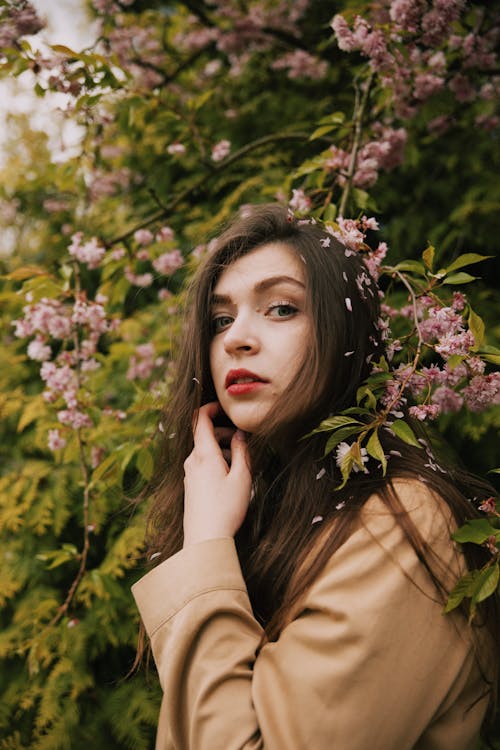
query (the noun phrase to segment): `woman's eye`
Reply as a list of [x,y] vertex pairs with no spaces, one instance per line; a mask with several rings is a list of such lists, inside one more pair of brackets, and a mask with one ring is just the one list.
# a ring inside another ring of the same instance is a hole
[[298,308],[290,303],[283,302],[273,305],[269,308],[269,312],[273,317],[282,318],[290,317],[298,312]]
[[220,315],[213,318],[212,323],[212,330],[213,334],[219,333],[229,327],[233,321],[232,317],[228,315]]

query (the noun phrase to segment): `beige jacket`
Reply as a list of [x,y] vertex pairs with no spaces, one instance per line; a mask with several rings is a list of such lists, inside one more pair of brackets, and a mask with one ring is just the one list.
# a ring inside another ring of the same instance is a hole
[[[278,641],[266,644],[255,658],[262,630],[253,615],[232,537],[215,539],[188,546],[152,570],[132,588],[149,636],[164,693],[158,727],[156,750],[473,750],[487,703],[477,700],[485,687],[478,675],[465,622],[455,615],[443,615],[430,580],[397,523],[376,495],[366,503],[359,528],[333,556],[305,597],[292,622],[282,632]],[[445,506],[421,483],[400,480],[396,485],[399,496],[425,539],[429,541],[455,578],[461,562],[450,538],[449,514]]]

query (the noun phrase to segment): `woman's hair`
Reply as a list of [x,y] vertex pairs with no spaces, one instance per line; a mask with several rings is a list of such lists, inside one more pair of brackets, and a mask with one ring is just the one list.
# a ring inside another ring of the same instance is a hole
[[[352,474],[344,488],[336,491],[341,477],[332,454],[323,458],[325,439],[321,434],[301,439],[323,419],[356,404],[356,391],[370,372],[371,364],[383,354],[383,343],[379,328],[379,292],[360,255],[345,248],[316,222],[296,219],[279,204],[255,206],[234,220],[215,242],[215,248],[203,261],[189,289],[189,311],[176,364],[177,372],[171,399],[162,417],[164,441],[152,490],[153,497],[148,526],[148,554],[157,553],[155,563],[166,559],[183,547],[183,462],[192,450],[192,414],[203,404],[217,399],[208,364],[211,335],[211,296],[223,270],[249,252],[268,243],[282,243],[292,250],[304,265],[308,311],[313,325],[307,353],[294,381],[276,403],[257,434],[248,438],[254,482],[254,497],[235,540],[254,613],[265,629],[265,639],[275,640],[289,620],[293,606],[300,599],[332,555],[344,543],[359,522],[360,509],[375,491],[394,515],[432,579],[443,603],[448,592],[438,560],[404,509],[391,482],[396,477],[416,477],[430,484],[448,505],[457,525],[480,515],[467,497],[471,487],[476,498],[491,495],[491,487],[459,470],[432,470],[428,444],[420,449],[405,444],[388,431],[380,430],[382,445],[387,455],[392,449],[385,478],[376,467],[369,472]],[[493,635],[498,622],[498,599],[491,598],[482,604],[481,622]],[[465,545],[464,552],[469,569],[484,564],[488,553],[475,545]],[[310,523],[315,516],[322,516],[322,523]],[[270,448],[279,444],[279,455]],[[321,472],[321,482],[314,479]]]

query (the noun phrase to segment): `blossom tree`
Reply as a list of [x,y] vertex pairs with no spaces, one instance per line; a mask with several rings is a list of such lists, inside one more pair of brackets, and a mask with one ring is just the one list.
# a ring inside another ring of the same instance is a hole
[[[97,24],[96,44],[82,51],[32,42],[32,35],[43,36],[43,23],[28,0],[0,0],[0,74],[30,77],[38,96],[66,95],[65,116],[83,128],[79,155],[60,162],[50,153],[44,134],[31,132],[22,118],[13,118],[0,192],[0,221],[13,241],[14,251],[1,259],[2,331],[1,365],[2,447],[0,526],[5,565],[0,603],[1,748],[151,748],[159,696],[141,672],[123,681],[133,662],[138,621],[128,588],[142,573],[143,505],[132,502],[152,477],[162,404],[168,399],[186,281],[226,217],[257,202],[279,200],[303,221],[319,221],[353,253],[362,253],[368,270],[357,278],[360,294],[373,295],[376,278],[384,295],[379,326],[388,354],[372,361],[373,373],[358,394],[357,411],[336,416],[319,426],[346,482],[351,472],[386,468],[378,430],[390,429],[405,442],[418,442],[411,424],[426,420],[437,438],[443,432],[479,473],[495,466],[491,437],[499,427],[499,350],[494,347],[495,300],[492,288],[474,275],[477,267],[486,278],[494,272],[491,239],[498,227],[498,56],[498,17],[491,5],[439,0],[324,3],[319,0],[267,0],[157,3],[128,0],[93,0],[92,12]],[[493,498],[478,510],[478,525],[459,531],[457,539],[489,546],[492,562],[454,593],[449,608],[468,600],[472,608],[498,585],[498,508]],[[440,470],[428,445],[428,461]]]

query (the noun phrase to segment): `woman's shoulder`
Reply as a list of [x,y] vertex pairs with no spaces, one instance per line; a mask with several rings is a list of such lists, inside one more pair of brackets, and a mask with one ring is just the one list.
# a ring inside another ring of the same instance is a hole
[[379,526],[386,528],[395,524],[404,525],[404,521],[409,518],[420,534],[427,540],[439,538],[444,534],[448,540],[456,528],[456,524],[449,504],[444,496],[431,486],[428,480],[422,478],[409,476],[400,476],[390,479],[383,488],[374,492],[367,500],[360,512],[360,521],[362,525],[375,528]]
[[357,526],[352,535],[338,551],[337,564],[342,556],[357,553],[368,558],[382,555],[388,565],[395,564],[409,577],[435,596],[436,590],[429,574],[430,569],[447,590],[452,588],[458,578],[466,572],[466,565],[459,548],[451,536],[458,526],[447,500],[424,480],[412,477],[397,477],[388,482],[383,489],[372,494],[361,509]]

